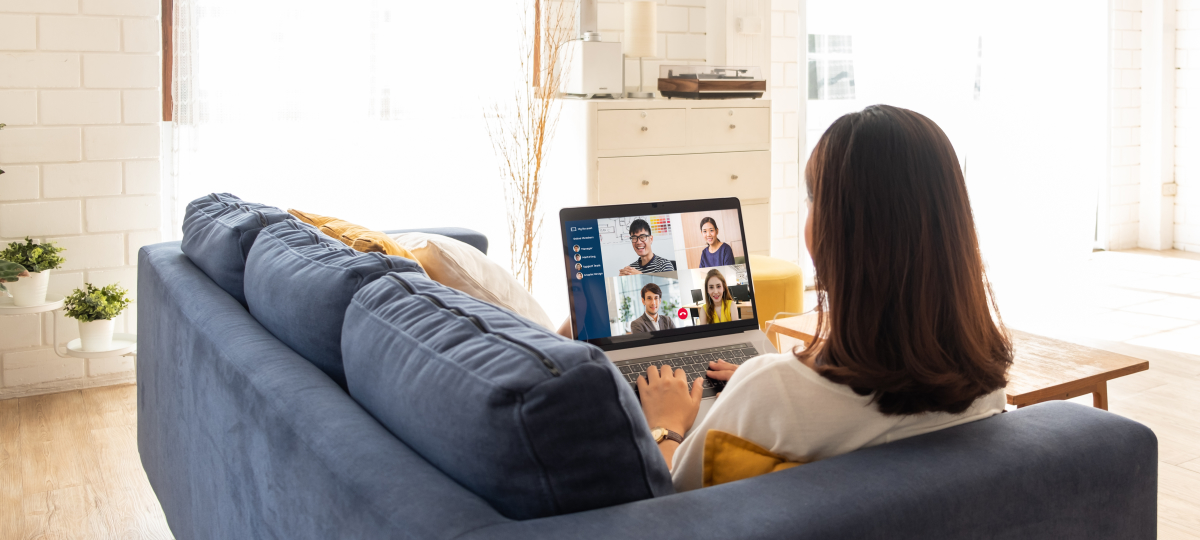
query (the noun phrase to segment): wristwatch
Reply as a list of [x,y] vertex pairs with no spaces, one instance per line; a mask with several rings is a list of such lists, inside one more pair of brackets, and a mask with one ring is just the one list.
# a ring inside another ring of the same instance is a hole
[[651,430],[651,433],[657,445],[665,440],[671,440],[681,444],[685,438],[678,433],[663,427],[657,427]]

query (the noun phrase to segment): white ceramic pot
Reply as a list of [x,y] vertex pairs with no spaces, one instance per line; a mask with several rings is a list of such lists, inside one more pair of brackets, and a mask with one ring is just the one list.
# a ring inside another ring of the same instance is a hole
[[27,307],[43,305],[46,301],[48,282],[50,270],[40,272],[30,272],[29,276],[20,278],[15,282],[5,284],[13,297],[13,302],[16,307]]
[[111,318],[107,320],[97,320],[90,322],[78,321],[81,349],[85,351],[106,351],[112,349],[112,342],[114,330],[114,322]]

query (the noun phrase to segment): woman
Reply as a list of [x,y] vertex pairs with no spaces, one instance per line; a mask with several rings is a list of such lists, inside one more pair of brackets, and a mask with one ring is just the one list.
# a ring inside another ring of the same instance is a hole
[[700,325],[728,322],[741,319],[733,298],[727,287],[725,278],[719,269],[711,269],[705,277],[705,307],[700,312]]
[[[714,429],[731,433],[794,461],[812,461],[980,419],[1003,411],[1007,368],[1013,362],[1010,341],[998,315],[984,269],[963,176],[949,139],[930,119],[911,111],[886,106],[874,106],[839,118],[820,139],[805,169],[810,208],[805,226],[805,240],[815,266],[820,316],[816,335],[825,336],[810,348],[760,356],[738,367],[723,362],[710,364],[707,376],[730,381],[705,418],[681,444],[666,439],[659,445],[679,491],[700,487],[705,433]],[[682,434],[693,425],[702,390],[698,383],[689,394],[685,374],[651,368],[638,382],[644,412],[651,428],[663,427]]]
[[701,248],[701,254],[699,268],[734,265],[734,257],[732,249],[729,245],[721,241],[717,236],[719,232],[715,220],[711,217],[704,217],[701,221],[701,229],[702,235],[708,248]]

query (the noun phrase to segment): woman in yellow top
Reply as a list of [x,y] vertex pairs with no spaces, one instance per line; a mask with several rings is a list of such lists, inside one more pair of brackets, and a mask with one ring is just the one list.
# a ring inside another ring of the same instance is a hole
[[704,281],[706,291],[704,308],[700,312],[700,325],[728,322],[741,319],[733,298],[726,284],[725,278],[719,269],[710,269]]

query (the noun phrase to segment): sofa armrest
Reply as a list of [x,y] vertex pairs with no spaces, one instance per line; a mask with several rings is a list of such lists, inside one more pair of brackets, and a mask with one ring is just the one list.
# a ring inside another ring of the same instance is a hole
[[472,532],[463,539],[577,538],[678,539],[714,538],[771,539],[886,538],[890,540],[944,538],[1098,539],[1152,540],[1156,535],[1157,497],[1157,438],[1141,424],[1104,411],[1066,402],[1049,402],[975,422],[742,481],[604,509],[531,521],[498,523]]
[[295,540],[340,538],[401,539],[449,539],[468,531],[507,520],[482,500],[441,473],[383,427],[323,372],[273,337],[245,309],[195,267],[174,242],[143,247],[139,253],[138,444],[141,461],[173,533],[178,540],[272,538]]
[[479,232],[470,229],[458,227],[439,227],[435,228],[403,229],[382,231],[386,234],[393,234],[411,232],[417,232],[442,235],[464,242],[478,249],[486,255],[488,247],[488,240],[486,236]]

